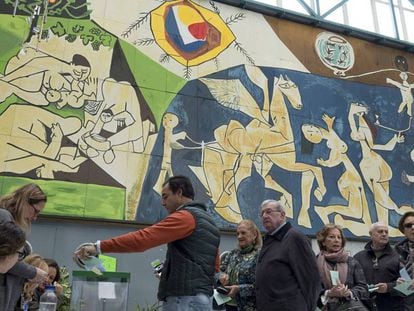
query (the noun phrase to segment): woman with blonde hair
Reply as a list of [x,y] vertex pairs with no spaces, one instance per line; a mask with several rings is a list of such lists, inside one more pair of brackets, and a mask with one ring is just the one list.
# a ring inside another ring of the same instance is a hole
[[47,197],[46,195],[39,186],[33,183],[29,183],[19,188],[10,194],[0,198],[0,209],[7,210],[12,217],[12,220],[23,230],[28,234],[30,231],[32,221],[37,219],[37,217],[43,209],[47,201]]
[[[0,198],[0,221],[12,221],[26,233],[26,239],[31,227],[31,222],[35,220],[46,204],[47,196],[38,185],[31,183],[23,186],[17,189],[13,192]],[[40,283],[46,280],[47,276],[47,272],[20,261],[15,264],[6,274],[0,275],[0,310],[9,311],[13,311],[20,296],[23,284],[27,280],[36,283]]]
[[[25,310],[25,304],[28,310],[37,310],[39,307],[39,300],[40,296],[38,296],[36,290],[39,285],[38,283],[26,282],[23,287],[23,291],[21,294],[21,304],[20,302],[21,309]],[[24,259],[25,263],[34,267],[40,269],[45,272],[48,273],[49,268],[46,262],[43,257],[38,254],[31,254]]]
[[251,311],[256,310],[256,302],[254,289],[255,285],[255,273],[257,260],[260,249],[262,245],[262,237],[259,230],[253,221],[249,220],[242,220],[238,225],[236,230],[238,242],[237,247],[228,254],[220,265],[221,274],[220,275],[220,281],[229,291],[227,295],[235,299],[226,304],[226,310],[232,310]]
[[326,224],[316,235],[317,241],[321,252],[317,256],[317,263],[322,283],[323,291],[320,297],[319,306],[328,311],[348,310],[347,307],[352,304],[355,309],[360,311],[367,310],[361,301],[369,299],[365,277],[361,265],[353,257],[349,256],[345,249],[346,240],[341,227],[334,224]]

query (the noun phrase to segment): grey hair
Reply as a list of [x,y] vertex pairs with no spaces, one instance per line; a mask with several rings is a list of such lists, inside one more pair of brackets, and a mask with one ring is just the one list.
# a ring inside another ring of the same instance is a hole
[[266,199],[268,200],[264,200],[261,204],[261,208],[263,208],[268,205],[270,204],[274,206],[278,212],[285,212],[285,209],[281,201],[279,201],[271,199]]
[[384,224],[386,223],[380,222],[376,222],[372,224],[369,229],[369,233],[373,233],[372,232],[375,228],[380,226],[384,226],[388,228],[388,225]]

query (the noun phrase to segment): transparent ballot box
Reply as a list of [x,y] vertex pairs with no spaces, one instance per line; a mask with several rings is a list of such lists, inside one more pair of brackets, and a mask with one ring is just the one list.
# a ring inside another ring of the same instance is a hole
[[116,310],[118,311],[127,310],[127,302],[130,277],[130,273],[118,272],[103,272],[102,275],[98,275],[91,271],[73,271],[72,276],[72,290],[70,310],[73,311],[88,311],[92,310],[101,311],[111,311]]

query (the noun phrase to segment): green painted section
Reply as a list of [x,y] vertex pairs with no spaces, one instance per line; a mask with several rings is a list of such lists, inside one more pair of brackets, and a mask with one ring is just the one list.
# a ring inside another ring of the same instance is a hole
[[29,28],[27,23],[25,17],[21,16],[16,16],[14,17],[10,15],[0,14],[0,33],[1,37],[0,52],[0,72],[3,73],[7,61],[12,57],[17,54],[28,34]]
[[34,182],[39,185],[48,197],[48,201],[42,214],[71,216],[78,217],[87,217],[109,219],[124,220],[125,206],[124,197],[125,199],[125,189],[91,184],[83,184],[71,182],[50,180],[32,180],[27,178],[3,176],[0,176],[1,194],[6,194],[27,183]]
[[141,91],[154,115],[158,129],[160,126],[161,118],[171,102],[179,91],[187,82],[184,78],[180,77],[173,73],[168,71],[160,65],[144,54],[139,51],[132,45],[120,39],[120,45],[130,66],[130,68]]
[[93,50],[99,50],[101,46],[106,47],[113,48],[117,38],[96,24],[89,20],[66,19],[57,17],[48,17],[47,21],[43,29],[49,29],[53,34],[65,39],[69,43],[75,42],[77,40],[81,40],[84,46],[90,45]]

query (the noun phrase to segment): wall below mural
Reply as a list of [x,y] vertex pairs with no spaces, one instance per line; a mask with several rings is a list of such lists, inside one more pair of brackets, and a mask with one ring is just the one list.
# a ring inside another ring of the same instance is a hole
[[259,206],[264,199],[280,199],[286,207],[288,218],[305,233],[314,234],[325,223],[334,222],[343,226],[349,236],[366,237],[370,223],[380,221],[389,224],[391,237],[401,235],[396,228],[400,215],[413,208],[414,159],[412,119],[414,82],[412,70],[413,55],[314,28],[264,16],[213,2],[184,0],[164,1],[124,1],[114,10],[112,1],[63,1],[44,5],[44,1],[19,2],[4,0],[0,2],[0,35],[3,40],[0,50],[0,193],[6,193],[25,182],[35,181],[51,196],[46,214],[135,221],[146,224],[157,222],[167,214],[160,203],[162,183],[170,176],[183,173],[192,179],[196,188],[196,199],[206,202],[211,214],[221,229],[233,229],[240,220],[248,217],[260,225]]

